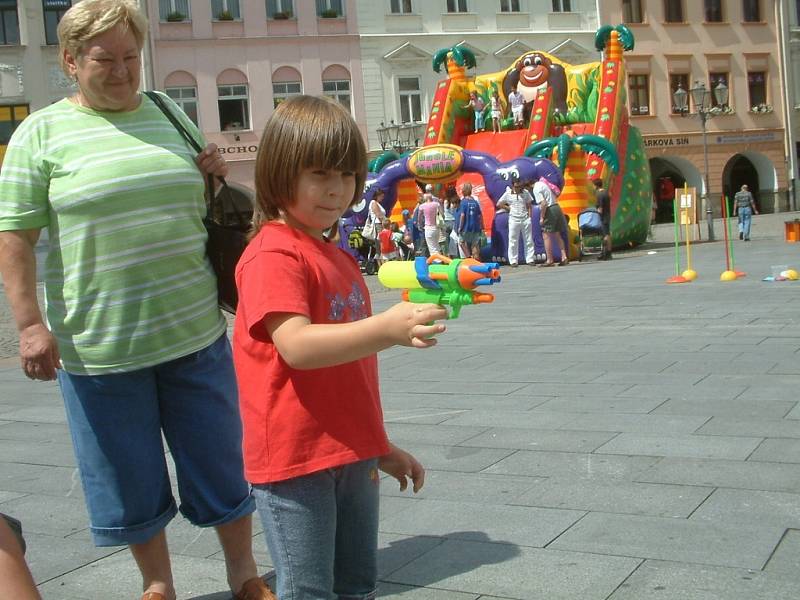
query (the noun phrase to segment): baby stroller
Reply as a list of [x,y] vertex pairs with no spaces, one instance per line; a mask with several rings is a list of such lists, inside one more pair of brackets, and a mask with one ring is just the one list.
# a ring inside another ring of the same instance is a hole
[[360,265],[366,275],[374,275],[377,271],[378,267],[377,258],[377,243],[364,237],[360,229],[353,229],[348,235],[347,242],[349,247],[354,250]]
[[603,250],[603,233],[602,218],[599,212],[595,208],[590,208],[583,211],[578,214],[578,223],[580,247],[580,256],[598,256],[602,254]]

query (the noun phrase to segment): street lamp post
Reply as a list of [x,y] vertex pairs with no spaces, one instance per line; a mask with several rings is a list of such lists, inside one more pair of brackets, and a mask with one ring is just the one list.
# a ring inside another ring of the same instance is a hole
[[[708,156],[707,129],[706,125],[708,118],[714,114],[710,93],[702,81],[697,81],[692,89],[688,92],[679,84],[673,95],[673,102],[682,116],[688,111],[688,96],[690,92],[701,123],[704,162],[703,183],[703,189],[701,200],[705,208],[709,241],[715,241],[714,231],[713,210],[708,196],[709,190],[708,172],[709,174]],[[728,89],[724,81],[720,80],[713,92],[718,106],[723,107],[727,106],[728,98]]]

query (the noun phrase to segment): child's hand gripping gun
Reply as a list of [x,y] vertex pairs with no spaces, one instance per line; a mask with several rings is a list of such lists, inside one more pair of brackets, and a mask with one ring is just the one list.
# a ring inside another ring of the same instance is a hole
[[475,291],[476,286],[497,284],[501,281],[498,263],[482,263],[471,258],[463,259],[452,259],[435,254],[429,258],[419,257],[412,261],[388,261],[379,268],[378,279],[386,288],[405,288],[402,293],[402,300],[414,303],[430,303],[453,307],[448,318],[457,318],[463,305],[494,302],[494,295]]

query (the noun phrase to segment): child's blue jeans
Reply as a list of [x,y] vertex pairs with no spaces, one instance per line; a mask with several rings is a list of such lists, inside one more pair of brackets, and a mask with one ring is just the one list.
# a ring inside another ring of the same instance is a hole
[[483,111],[474,111],[474,131],[477,132],[483,129],[485,125],[484,124],[484,115]]
[[376,597],[379,476],[375,458],[275,483],[253,485],[253,494],[263,524],[264,534],[277,575],[276,591],[280,600],[370,600]]

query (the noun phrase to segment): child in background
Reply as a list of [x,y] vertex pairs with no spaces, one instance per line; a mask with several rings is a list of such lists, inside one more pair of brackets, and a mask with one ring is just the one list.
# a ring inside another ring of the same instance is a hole
[[257,197],[253,223],[254,236],[237,264],[236,277],[239,299],[233,342],[240,396],[246,478],[250,481],[277,576],[277,594],[283,600],[314,598],[373,598],[376,590],[379,468],[398,480],[404,490],[410,477],[415,493],[424,483],[424,469],[410,454],[390,444],[385,433],[379,393],[376,352],[397,345],[425,348],[436,344],[435,336],[446,329],[437,322],[448,316],[443,306],[399,303],[382,313],[372,316],[369,294],[356,261],[322,235],[361,196],[366,175],[366,152],[361,133],[349,113],[337,103],[318,97],[296,96],[280,104],[267,121],[257,155],[255,180]]
[[391,226],[391,238],[397,247],[397,258],[401,260],[408,260],[410,253],[410,249],[404,244],[404,233],[401,231],[398,223],[392,221]]
[[501,132],[502,105],[496,88],[492,93],[490,100],[490,104],[492,123],[492,128],[494,133]]
[[484,114],[485,104],[483,98],[478,95],[474,90],[470,94],[470,99],[468,103],[464,108],[471,108],[474,113],[474,131],[475,133],[484,131]]
[[391,229],[392,224],[388,219],[383,222],[383,227],[378,236],[378,239],[380,247],[380,257],[378,261],[379,266],[388,261],[398,259],[398,248],[396,243],[393,238]]

